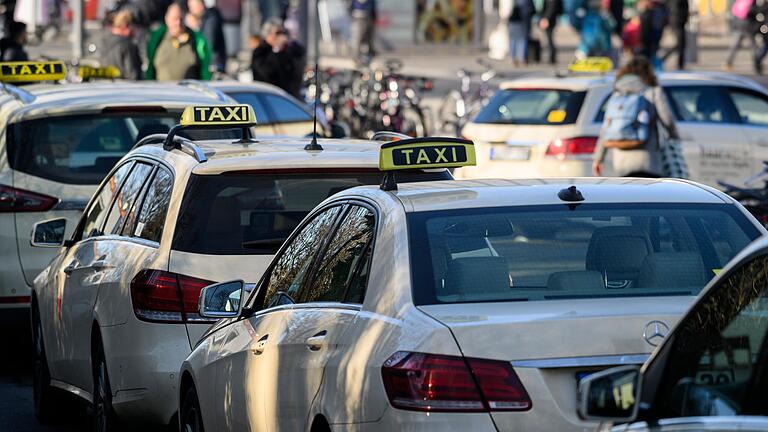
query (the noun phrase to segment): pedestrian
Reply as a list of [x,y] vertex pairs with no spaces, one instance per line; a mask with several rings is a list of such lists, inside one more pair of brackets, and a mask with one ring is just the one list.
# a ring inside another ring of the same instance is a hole
[[549,63],[554,65],[557,61],[557,48],[554,39],[554,30],[558,22],[559,17],[563,14],[564,10],[563,0],[544,0],[543,8],[539,22],[539,27],[545,32],[549,54]]
[[637,7],[640,17],[640,35],[641,47],[639,54],[649,60],[656,69],[661,69],[661,61],[658,55],[661,39],[668,20],[668,10],[663,2],[652,0],[638,0]]
[[[593,174],[597,176],[603,175],[603,164],[608,150],[612,148],[612,171],[614,176],[643,177],[659,177],[674,174],[666,172],[663,159],[664,146],[679,138],[671,107],[657,81],[653,66],[647,58],[637,55],[617,72],[613,92],[606,105],[605,117],[594,153]],[[669,136],[669,141],[662,138],[664,132]]]
[[595,57],[612,57],[612,50],[611,36],[613,32],[613,19],[607,4],[596,0],[590,0],[584,14],[581,24],[580,34],[581,40],[576,53],[578,58]]
[[202,0],[187,0],[188,11],[185,22],[189,28],[202,34],[205,39],[209,42],[213,56],[212,62],[215,71],[222,73],[226,71],[227,52],[226,43],[223,30],[223,19],[221,13],[217,7],[213,6],[207,7],[206,2]]
[[377,7],[376,0],[351,0],[349,8],[350,24],[350,31],[351,51],[356,61],[360,61],[364,56],[370,58],[375,55],[374,45],[375,27],[375,23],[377,16]]
[[125,8],[111,14],[107,18],[108,32],[104,38],[102,45],[103,45],[101,63],[104,66],[113,66],[119,70],[122,78],[132,80],[139,80],[143,77],[142,62],[138,46],[133,40],[134,35],[133,14]]
[[756,34],[762,41],[762,46],[755,52],[754,63],[754,70],[756,74],[762,74],[763,70],[762,64],[764,59],[768,53],[768,0],[755,0],[749,12],[749,18],[751,29],[751,37],[754,38]]
[[251,68],[254,81],[266,82],[277,86],[299,99],[304,70],[306,65],[306,50],[299,42],[291,39],[286,29],[279,18],[272,18],[263,25],[261,39],[253,39],[252,43],[256,46],[253,50]]
[[27,42],[27,27],[25,23],[17,21],[12,21],[9,25],[5,36],[0,41],[0,61],[28,61],[28,55],[24,48]]
[[733,38],[724,67],[727,70],[731,70],[738,50],[740,50],[744,40],[748,40],[753,56],[757,51],[757,46],[750,12],[753,6],[754,0],[735,0],[731,9],[732,18]]
[[168,8],[164,17],[164,24],[151,33],[147,48],[147,65],[146,78],[162,81],[175,81],[185,79],[192,79],[211,80],[210,66],[211,62],[211,51],[208,43],[202,35],[190,29],[184,25],[184,13],[179,3],[172,3]]
[[675,46],[665,54],[665,59],[673,53],[677,51],[677,68],[682,71],[685,67],[686,41],[686,28],[689,17],[689,0],[669,0],[669,10],[670,18],[669,23],[675,37]]
[[510,55],[515,66],[527,65],[528,61],[528,46],[530,38],[532,19],[535,12],[535,7],[532,0],[514,0],[512,4],[512,9],[509,18],[508,28],[509,32]]

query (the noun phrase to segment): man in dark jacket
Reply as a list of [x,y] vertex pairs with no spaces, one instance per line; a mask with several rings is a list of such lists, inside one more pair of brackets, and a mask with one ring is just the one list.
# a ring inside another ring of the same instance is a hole
[[122,9],[108,17],[109,27],[109,32],[105,37],[103,42],[102,57],[101,62],[103,66],[113,66],[120,70],[122,78],[132,80],[139,80],[142,78],[141,59],[138,46],[132,39],[134,30],[132,13],[126,9]]
[[686,27],[689,16],[689,0],[669,0],[670,26],[675,35],[676,43],[675,47],[668,52],[665,57],[677,51],[677,65],[680,70],[684,69],[685,65],[686,37]]
[[6,37],[0,39],[0,61],[28,61],[28,56],[24,48],[27,41],[27,37],[26,24],[22,23],[23,22],[12,21],[9,26]]
[[262,29],[262,36],[252,53],[252,62],[251,67],[254,81],[266,82],[277,86],[299,99],[303,73],[306,63],[306,52],[304,47],[296,41],[290,39],[288,32],[279,19],[271,19],[266,22]]
[[196,31],[200,32],[207,40],[212,50],[213,58],[212,64],[217,72],[225,72],[226,68],[227,54],[226,42],[223,31],[223,19],[219,10],[215,7],[206,7],[204,0],[187,0],[188,12],[186,19],[187,26]]
[[564,10],[563,0],[545,0],[544,3],[539,22],[539,26],[545,33],[547,38],[549,54],[549,64],[556,64],[557,50],[554,40],[553,35],[558,19]]

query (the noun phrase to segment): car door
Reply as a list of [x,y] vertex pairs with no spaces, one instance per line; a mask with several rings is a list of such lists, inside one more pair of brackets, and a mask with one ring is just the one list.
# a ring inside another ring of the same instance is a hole
[[741,129],[748,137],[751,148],[751,165],[748,173],[744,171],[740,180],[744,180],[755,173],[762,171],[764,167],[763,161],[768,161],[768,95],[755,90],[735,87],[729,87],[728,92],[741,122]]
[[279,358],[290,360],[280,362],[277,380],[277,419],[279,431],[294,431],[307,430],[311,405],[321,385],[325,367],[330,357],[345,349],[342,343],[345,331],[353,321],[361,306],[360,285],[358,276],[367,262],[368,250],[374,236],[375,220],[374,212],[366,206],[353,204],[349,206],[330,239],[327,249],[320,252],[311,274],[305,282],[296,305],[292,308],[285,335],[277,344]]
[[[83,355],[84,351],[89,354],[90,344],[90,329],[93,307],[98,290],[101,274],[99,267],[104,263],[105,250],[108,246],[102,239],[102,229],[113,202],[135,162],[128,161],[116,169],[92,199],[87,209],[76,234],[77,243],[68,250],[61,264],[56,296],[56,319],[58,323],[55,352],[56,356],[52,366],[52,375],[69,384],[90,388],[87,382],[81,382],[84,375],[90,376],[90,365]],[[82,327],[87,320],[87,326]]]
[[768,369],[768,255],[761,255],[750,259],[720,280],[682,321],[672,335],[672,340],[656,358],[664,360],[648,367],[644,384],[655,390],[652,395],[653,419],[703,416],[768,415],[768,393],[765,376]]
[[665,89],[677,119],[677,124],[682,140],[683,155],[688,165],[691,179],[716,187],[718,180],[733,182],[743,178],[745,172],[749,171],[751,164],[751,153],[749,141],[742,129],[739,119],[725,89],[719,86],[705,85],[666,85]]
[[248,303],[248,307],[256,311],[252,316],[238,321],[216,333],[211,340],[209,361],[202,374],[214,376],[213,395],[207,398],[212,409],[218,431],[258,430],[262,431],[277,430],[276,416],[279,393],[284,390],[278,387],[278,373],[280,363],[291,364],[291,359],[281,357],[277,345],[285,336],[299,291],[314,261],[315,256],[332,230],[341,211],[341,205],[334,205],[320,211],[306,221],[285,244],[277,255]]

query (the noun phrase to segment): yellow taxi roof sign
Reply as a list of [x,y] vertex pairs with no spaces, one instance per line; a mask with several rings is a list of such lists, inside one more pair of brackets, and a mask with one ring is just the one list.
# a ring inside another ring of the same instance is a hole
[[611,71],[614,69],[614,65],[611,59],[607,57],[588,57],[583,59],[579,59],[573,62],[568,68],[570,72],[593,73],[606,73]]
[[85,80],[92,79],[116,79],[121,77],[121,71],[117,67],[113,66],[94,67],[88,66],[80,66],[78,69],[78,75],[81,79]]
[[238,105],[224,105],[202,106],[189,106],[183,111],[181,119],[181,125],[188,126],[204,126],[209,125],[214,126],[218,125],[223,126],[238,126],[251,125],[256,123],[255,113],[251,105],[244,104]]
[[474,145],[472,141],[455,138],[446,138],[436,137],[434,138],[426,138],[404,139],[385,143],[381,146],[379,162],[379,168],[383,171],[429,168],[452,168],[466,166],[474,166],[476,162]]
[[64,62],[60,61],[24,61],[22,62],[0,62],[0,82],[15,83],[24,83],[44,81],[56,81],[64,79],[67,71]]

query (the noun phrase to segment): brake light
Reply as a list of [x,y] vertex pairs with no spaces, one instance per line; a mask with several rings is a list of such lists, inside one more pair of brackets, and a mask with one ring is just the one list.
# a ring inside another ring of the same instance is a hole
[[0,213],[35,212],[40,212],[47,211],[54,207],[59,201],[59,199],[45,195],[3,185],[0,185]]
[[398,352],[389,357],[382,367],[382,377],[388,398],[393,407],[408,410],[436,412],[526,411],[532,407],[531,400],[509,362],[452,356],[405,352]]
[[131,295],[135,315],[142,321],[170,323],[203,322],[207,321],[200,318],[198,314],[198,302],[200,293],[204,287],[214,282],[183,275],[157,270],[143,270],[134,277],[131,283]]
[[598,138],[596,137],[574,137],[576,138],[557,139],[551,142],[547,148],[546,153],[547,156],[554,156],[561,160],[573,155],[590,155],[594,152]]

